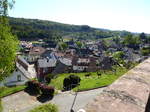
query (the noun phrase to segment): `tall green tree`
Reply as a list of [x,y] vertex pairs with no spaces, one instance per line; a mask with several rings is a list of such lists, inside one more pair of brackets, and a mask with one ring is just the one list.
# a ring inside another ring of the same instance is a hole
[[142,39],[146,39],[146,35],[143,31],[140,35],[141,40]]
[[130,34],[126,36],[125,37],[123,41],[123,44],[129,47],[135,48],[141,43],[140,40],[139,36],[134,36],[131,34]]
[[62,42],[59,44],[59,50],[65,51],[68,47],[68,45],[66,43]]
[[16,53],[18,42],[17,38],[14,36],[12,34],[10,30],[10,26],[9,26],[7,17],[8,15],[8,9],[12,7],[13,1],[4,0],[0,0],[0,81],[4,80],[5,78],[9,76],[12,71],[13,71],[15,63]]
[[117,44],[121,43],[120,42],[120,38],[117,36],[113,38],[113,41]]
[[77,41],[76,44],[78,48],[82,48],[83,44],[79,41]]

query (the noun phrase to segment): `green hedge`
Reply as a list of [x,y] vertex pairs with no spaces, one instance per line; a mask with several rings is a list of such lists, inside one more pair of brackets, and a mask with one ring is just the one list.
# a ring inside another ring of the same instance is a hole
[[8,87],[0,87],[0,97],[4,97],[17,92],[25,89],[26,86],[22,85],[24,86],[20,86]]
[[1,98],[0,101],[0,112],[2,112],[2,108],[3,110],[1,100]]
[[30,111],[31,112],[58,112],[58,109],[56,105],[52,104],[46,104],[39,106]]

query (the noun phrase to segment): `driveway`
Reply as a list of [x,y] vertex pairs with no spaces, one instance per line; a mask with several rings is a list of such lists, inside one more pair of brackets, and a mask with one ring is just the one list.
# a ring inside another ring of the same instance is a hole
[[[33,108],[44,103],[37,101],[36,97],[28,95],[28,94],[23,91],[22,91],[20,92],[19,92],[9,96],[3,98],[2,100],[4,111],[2,112],[27,112]],[[59,109],[59,112],[70,112],[70,110],[71,108],[76,94],[72,92],[68,91],[70,92],[65,92],[55,95],[53,99],[45,103],[52,103],[57,105]],[[73,108],[73,109],[75,112],[81,108],[85,107],[86,104],[91,101],[91,100],[102,92],[104,88],[98,88],[100,89],[96,89],[82,92],[78,92]]]

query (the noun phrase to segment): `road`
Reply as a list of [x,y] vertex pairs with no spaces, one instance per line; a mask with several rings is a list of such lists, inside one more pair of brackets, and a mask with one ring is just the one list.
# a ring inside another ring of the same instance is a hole
[[[35,96],[30,96],[26,93],[23,91],[17,93],[3,98],[2,100],[4,111],[2,112],[28,112],[33,108],[39,105],[44,104],[38,101]],[[54,96],[55,97],[51,100],[46,102],[47,103],[52,103],[57,105],[59,109],[59,112],[70,112],[71,107],[73,103],[75,97],[75,93],[68,91],[70,92],[66,92],[60,93]],[[104,88],[98,88],[100,89],[96,89],[82,92],[78,92],[73,108],[73,109],[75,112],[80,109],[84,107],[85,107],[86,104],[91,101],[91,100],[102,92]]]

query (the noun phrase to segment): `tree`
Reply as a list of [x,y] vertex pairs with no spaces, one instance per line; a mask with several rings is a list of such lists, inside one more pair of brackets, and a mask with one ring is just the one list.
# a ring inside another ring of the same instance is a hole
[[7,18],[8,12],[8,8],[12,7],[12,2],[13,4],[12,0],[10,3],[8,0],[0,0],[0,81],[4,80],[5,78],[9,76],[12,71],[13,71],[15,63],[16,53],[18,41],[16,37],[11,34],[10,28],[8,24],[8,20]]
[[66,43],[62,42],[59,44],[59,50],[63,50],[63,51],[67,49],[68,47],[68,45]]
[[123,63],[124,62],[123,58],[125,54],[123,51],[118,51],[114,53],[112,54],[114,55],[112,55],[115,60],[119,63]]
[[79,41],[77,41],[76,44],[78,48],[81,48],[83,46],[81,42]]
[[63,88],[66,90],[70,90],[74,88],[79,85],[81,80],[79,76],[74,75],[70,75],[64,79],[63,84]]
[[120,38],[117,36],[113,38],[113,41],[117,44],[121,43],[120,42]]
[[138,36],[140,36],[140,38],[144,44],[146,43],[150,43],[150,36],[145,34],[146,33],[142,33]]
[[49,33],[46,38],[47,41],[60,42],[62,41],[62,37],[60,33],[56,31],[53,31],[49,32]]
[[140,51],[141,51],[142,55],[146,56],[150,55],[150,47],[148,45],[147,47],[143,47]]
[[133,36],[132,34],[128,34],[130,35],[125,36],[123,43],[125,45],[132,48],[138,48],[140,43],[140,38],[137,36]]
[[142,39],[146,39],[146,36],[144,32],[140,34],[140,38]]

